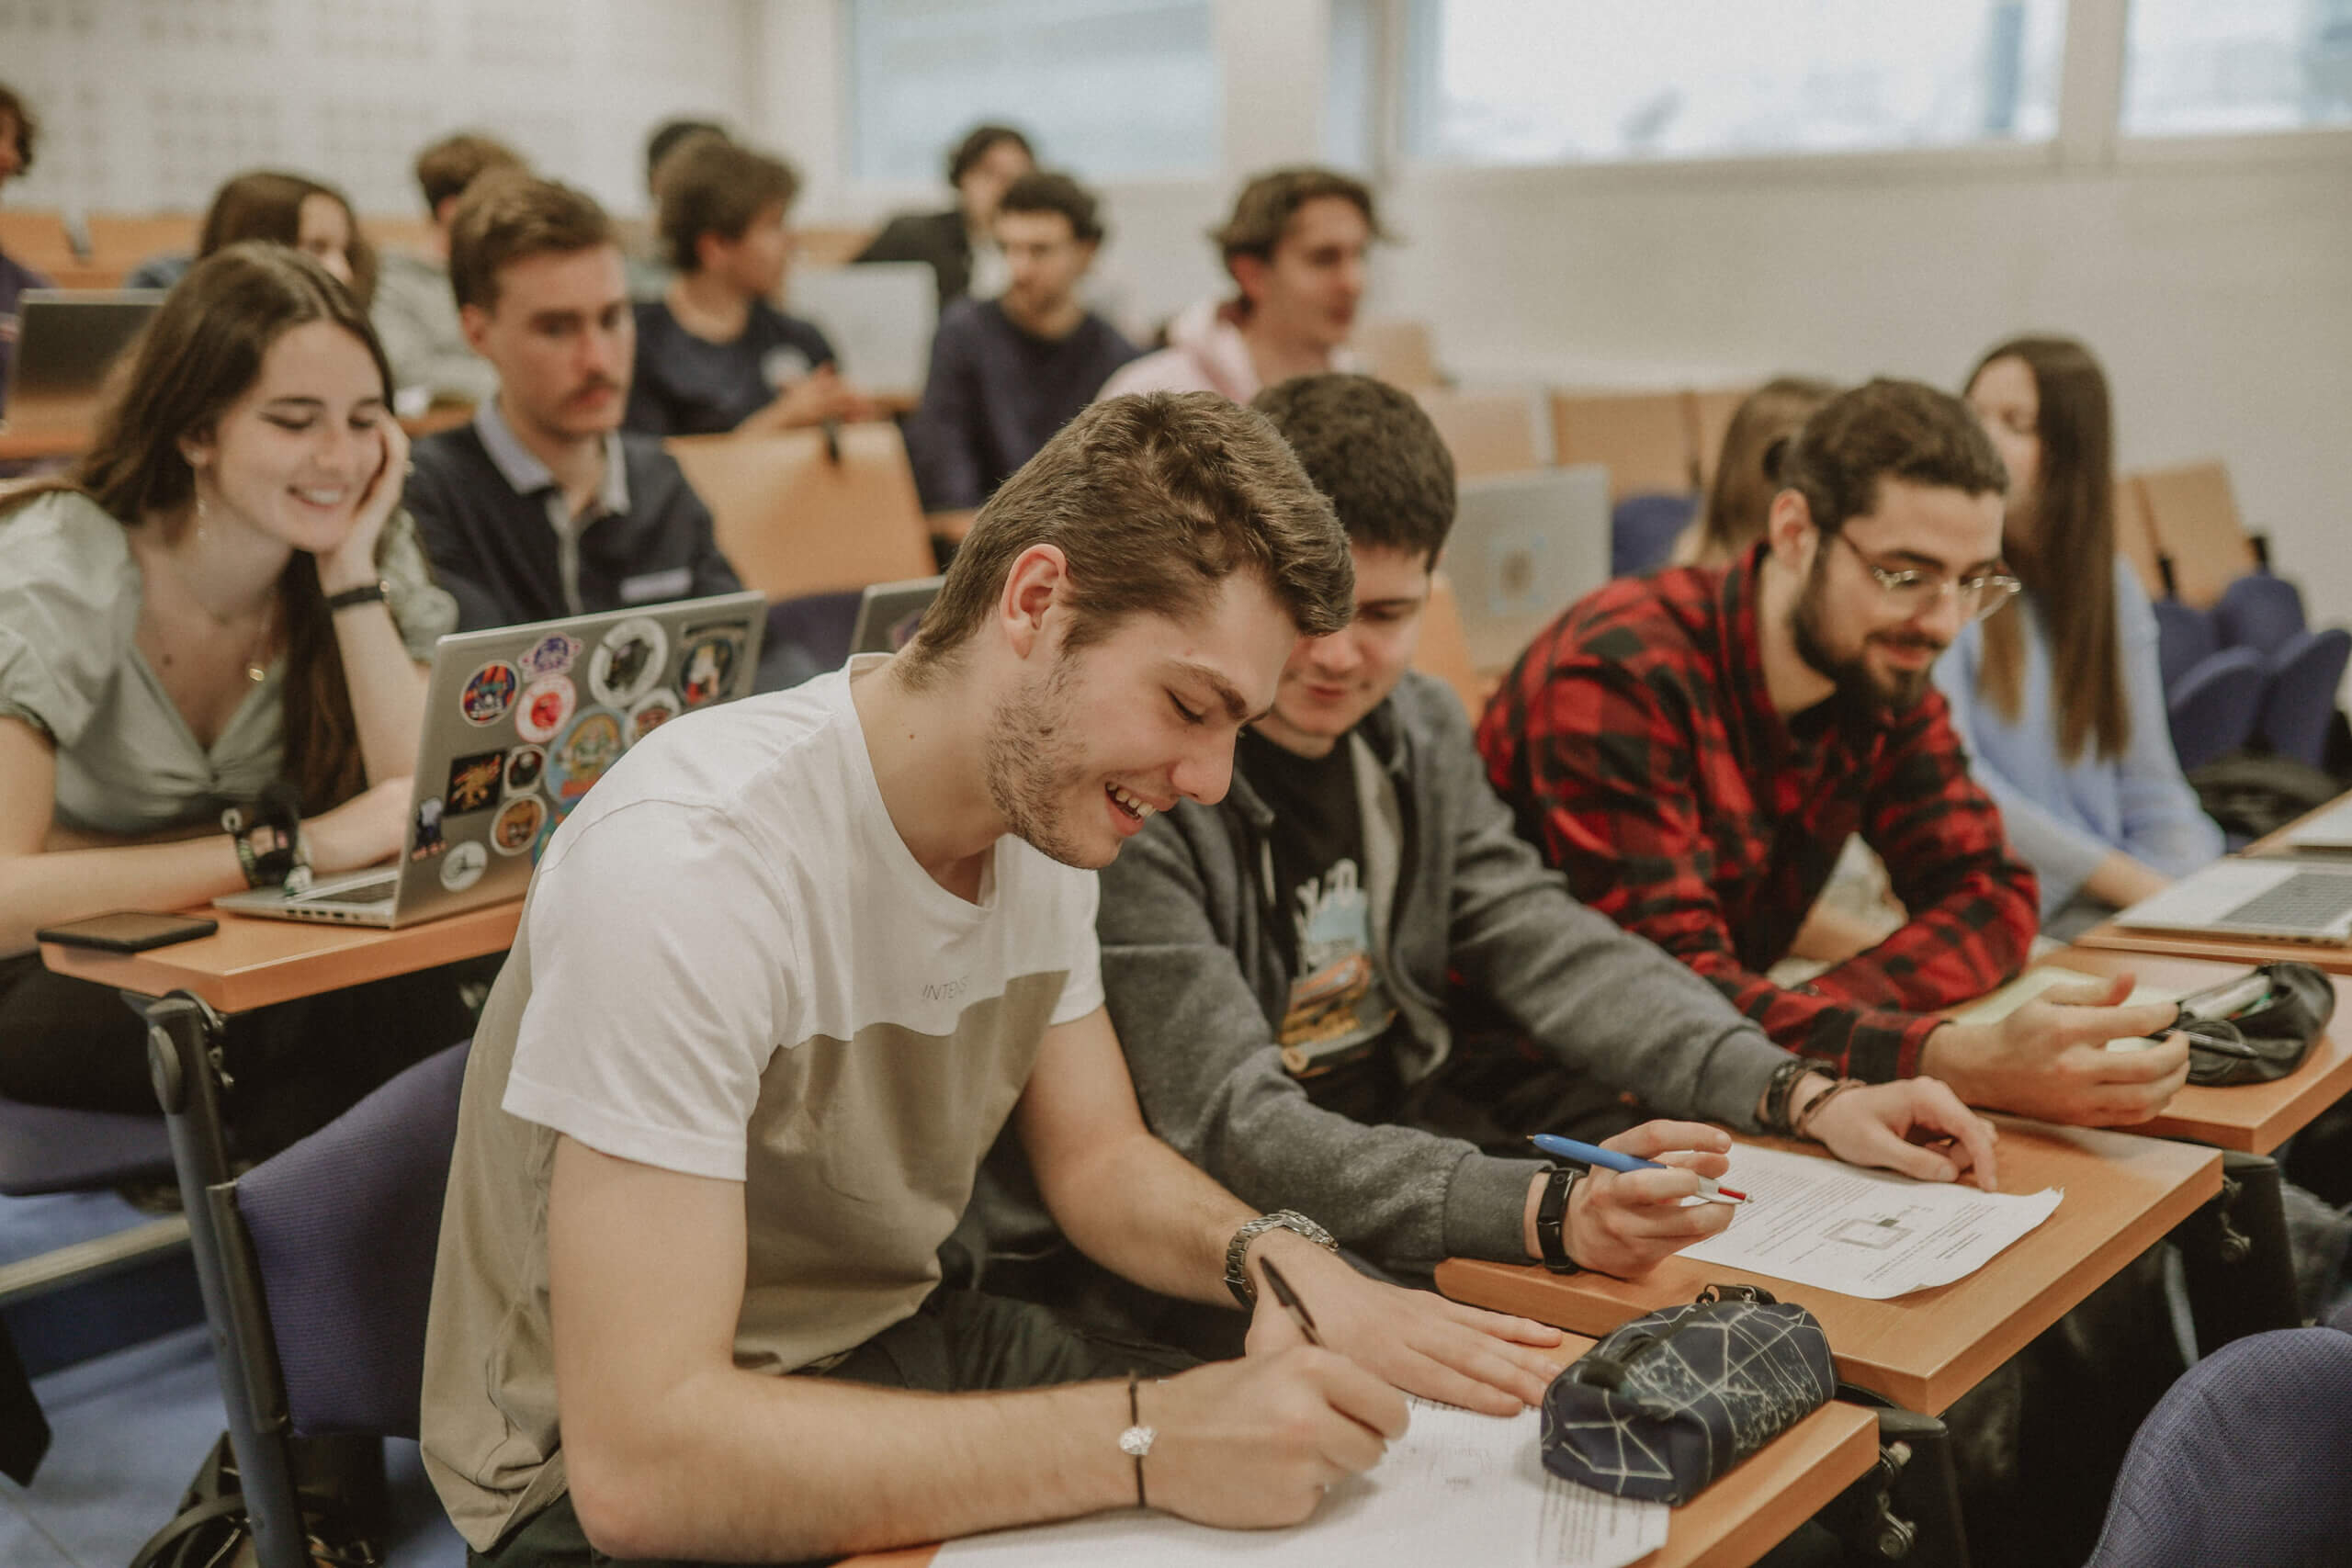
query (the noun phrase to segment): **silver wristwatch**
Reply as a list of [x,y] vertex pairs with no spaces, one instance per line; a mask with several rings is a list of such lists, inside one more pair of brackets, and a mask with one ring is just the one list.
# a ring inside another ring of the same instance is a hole
[[1290,1230],[1336,1254],[1340,1247],[1331,1234],[1310,1218],[1295,1211],[1282,1210],[1261,1215],[1242,1224],[1229,1240],[1226,1256],[1225,1282],[1244,1312],[1255,1309],[1256,1287],[1246,1269],[1246,1254],[1250,1242],[1268,1230],[1278,1228]]

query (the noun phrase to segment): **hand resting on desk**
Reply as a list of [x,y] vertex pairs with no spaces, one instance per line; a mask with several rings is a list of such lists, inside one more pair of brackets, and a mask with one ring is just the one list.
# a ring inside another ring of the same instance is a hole
[[1992,1123],[1970,1111],[1950,1087],[1929,1077],[1849,1088],[1825,1105],[1805,1130],[1845,1163],[1891,1170],[1922,1180],[1952,1181],[1973,1169],[1977,1186],[1989,1192],[1996,1187],[1995,1151],[1997,1132]]
[[2178,1036],[2140,1051],[2112,1052],[2105,1048],[2109,1040],[2157,1034],[2173,1024],[2178,1010],[2171,1001],[2120,1007],[2135,983],[2127,973],[2109,981],[2053,986],[1993,1024],[1943,1023],[1928,1037],[1921,1059],[1921,1075],[1943,1079],[1968,1103],[2071,1125],[2131,1125],[2156,1116],[2186,1081],[2188,1065],[2188,1042]]

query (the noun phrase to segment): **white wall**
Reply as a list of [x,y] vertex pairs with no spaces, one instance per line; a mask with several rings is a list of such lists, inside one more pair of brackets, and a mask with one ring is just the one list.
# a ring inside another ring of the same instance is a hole
[[222,178],[255,165],[282,165],[340,184],[363,210],[408,213],[421,206],[408,169],[417,150],[443,132],[474,127],[505,138],[551,174],[582,185],[624,212],[641,209],[643,136],[659,118],[689,111],[748,124],[761,72],[743,46],[758,0],[16,0],[0,6],[0,74],[36,103],[48,130],[34,174],[6,194],[11,205],[126,211],[201,209]]

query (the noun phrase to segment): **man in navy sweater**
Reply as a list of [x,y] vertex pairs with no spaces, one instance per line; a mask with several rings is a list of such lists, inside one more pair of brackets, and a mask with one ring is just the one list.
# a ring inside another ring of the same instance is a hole
[[449,276],[469,344],[497,368],[500,389],[469,424],[417,442],[406,495],[439,580],[458,600],[462,630],[732,592],[741,584],[714,541],[711,516],[658,438],[621,433],[636,337],[620,246],[609,219],[591,197],[549,180],[495,175],[470,186],[451,220]]
[[923,504],[933,513],[976,508],[1091,400],[1109,376],[1139,352],[1113,325],[1086,309],[1078,293],[1103,237],[1095,197],[1065,174],[1036,172],[1015,179],[999,203],[993,227],[1011,275],[1005,292],[996,300],[961,299],[950,306],[938,325],[922,404],[906,431]]

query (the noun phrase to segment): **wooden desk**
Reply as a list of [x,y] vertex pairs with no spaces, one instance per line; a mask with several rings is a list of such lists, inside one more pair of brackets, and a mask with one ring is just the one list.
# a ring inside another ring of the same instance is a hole
[[[0,428],[0,463],[78,456],[89,448],[96,436],[96,406],[94,400],[87,417],[14,423]],[[413,439],[466,423],[472,416],[471,406],[444,405],[400,421]]]
[[[2331,976],[2337,996],[2336,1026],[2316,1043],[2301,1067],[2276,1082],[2220,1088],[2188,1087],[2177,1093],[2161,1116],[2127,1130],[2143,1135],[2181,1139],[2218,1148],[2266,1156],[2352,1089],[2352,976]],[[2136,954],[2076,947],[2055,953],[2032,967],[2055,966],[2105,976],[2128,972],[2144,983],[2177,992],[2210,987],[2243,972],[2243,965],[2205,960]]]
[[[1883,1302],[1860,1299],[1675,1257],[1636,1283],[1591,1273],[1555,1277],[1540,1268],[1453,1258],[1437,1269],[1437,1286],[1452,1298],[1598,1336],[1643,1313],[1690,1301],[1710,1282],[1751,1282],[1810,1308],[1825,1325],[1842,1378],[1922,1414],[1937,1415],[2221,1190],[2222,1156],[2194,1145],[1999,1116],[2001,1190],[2019,1194],[2062,1186],[2066,1197],[2048,1220],[1974,1274],[1952,1284]],[[1755,1142],[1827,1158],[1817,1147],[1760,1139]]]
[[[1877,1458],[1876,1416],[1862,1407],[1831,1402],[1689,1504],[1675,1511],[1667,1545],[1637,1562],[1633,1568],[1746,1568],[1870,1469]],[[939,1549],[933,1545],[862,1555],[850,1560],[843,1568],[925,1568]],[[1563,1364],[1589,1348],[1592,1341],[1571,1335],[1560,1352]]]
[[153,997],[186,990],[223,1013],[240,1012],[502,951],[512,945],[523,905],[519,897],[458,915],[393,930],[256,918],[214,909],[197,911],[220,920],[220,931],[210,936],[130,954],[45,943],[40,948],[44,966],[54,972]]
[[2149,931],[2126,930],[2109,919],[2076,936],[2075,949],[2151,955],[2159,958],[2195,959],[2242,966],[2283,961],[2303,962],[2333,976],[2352,976],[2352,947],[2258,938]]

